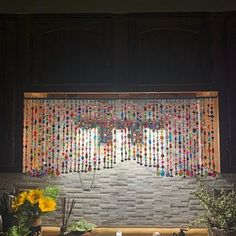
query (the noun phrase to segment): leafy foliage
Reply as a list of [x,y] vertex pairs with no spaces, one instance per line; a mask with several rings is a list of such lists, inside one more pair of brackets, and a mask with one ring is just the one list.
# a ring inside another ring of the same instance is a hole
[[1,199],[0,200],[0,213],[1,215],[5,214],[9,214],[10,211],[9,206],[9,198],[8,194],[4,192],[2,195]]
[[10,228],[9,228],[8,232],[5,233],[4,236],[26,236],[30,234],[31,233],[28,227],[24,224],[19,224],[15,225]]
[[226,232],[236,226],[236,193],[233,191],[226,191],[222,189],[218,195],[216,196],[212,193],[208,191],[202,186],[200,186],[194,194],[200,201],[201,205],[206,209],[205,214],[199,218],[196,222],[197,223],[203,223],[207,225],[209,227],[213,228],[215,227],[222,230]]
[[55,200],[58,198],[59,192],[59,188],[55,186],[49,186],[45,188],[44,191],[44,196],[48,197]]
[[88,232],[93,230],[96,226],[95,224],[89,223],[84,219],[83,219],[79,220],[80,221],[74,223],[69,227],[68,228],[68,232]]
[[10,208],[9,199],[9,194],[5,192],[4,192],[1,197],[0,202],[0,215],[2,216],[3,226],[3,231],[6,232],[10,226],[14,223],[14,218]]

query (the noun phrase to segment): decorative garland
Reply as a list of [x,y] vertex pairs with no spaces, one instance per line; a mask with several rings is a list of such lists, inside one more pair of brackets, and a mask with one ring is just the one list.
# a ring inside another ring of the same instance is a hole
[[146,167],[155,167],[157,175],[171,177],[177,175],[185,177],[189,176],[206,175],[215,176],[215,149],[216,145],[215,130],[216,117],[214,106],[217,98],[165,99],[134,99],[110,100],[94,99],[84,100],[36,99],[26,98],[24,105],[23,171],[33,176],[42,176],[46,174],[58,175],[73,172],[87,172],[103,168],[110,169],[119,161],[126,161],[133,160]]

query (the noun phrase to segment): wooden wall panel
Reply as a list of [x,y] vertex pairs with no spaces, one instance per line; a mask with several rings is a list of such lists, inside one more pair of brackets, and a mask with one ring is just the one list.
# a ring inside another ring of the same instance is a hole
[[16,107],[16,74],[17,42],[17,22],[14,18],[10,18],[0,17],[0,84],[1,82],[0,91],[0,106],[1,110],[0,121],[0,172],[14,172],[19,170],[19,162],[15,154],[16,150],[15,148],[16,144],[15,141]]
[[111,77],[112,67],[112,50],[111,19],[107,17],[101,18],[91,17],[72,17],[70,18],[66,17],[39,17],[34,18],[32,32],[33,30],[32,41],[32,57],[31,59],[33,86],[39,86],[46,87],[51,86],[52,89],[56,88],[59,90],[74,89],[76,85],[88,87],[93,86],[108,86],[112,84]]
[[129,77],[132,83],[137,83],[141,85],[147,84],[150,85],[174,85],[180,87],[184,85],[194,85],[211,84],[211,42],[208,18],[204,17],[170,16],[148,16],[144,17],[130,18],[129,33],[129,58],[130,64]]
[[227,63],[228,87],[227,91],[228,93],[228,108],[229,110],[228,115],[229,139],[229,159],[227,164],[228,168],[225,170],[228,172],[235,172],[236,174],[236,147],[235,143],[236,137],[236,86],[236,15],[232,16],[230,16],[226,18],[227,45],[227,59],[228,65]]

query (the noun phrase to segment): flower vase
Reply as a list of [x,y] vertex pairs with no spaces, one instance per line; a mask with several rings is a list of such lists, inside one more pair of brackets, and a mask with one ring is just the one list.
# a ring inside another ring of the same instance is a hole
[[42,219],[41,217],[37,217],[32,219],[30,224],[29,227],[29,228],[31,232],[29,235],[30,236],[42,236]]

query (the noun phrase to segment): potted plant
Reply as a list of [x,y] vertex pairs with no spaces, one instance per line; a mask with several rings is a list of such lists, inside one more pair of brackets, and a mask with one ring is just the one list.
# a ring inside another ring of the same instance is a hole
[[79,236],[92,231],[96,226],[95,224],[89,223],[84,219],[80,219],[79,221],[74,223],[70,226],[68,227],[67,232],[68,230],[68,235],[71,236]]
[[205,210],[205,214],[199,218],[196,222],[205,224],[208,228],[209,234],[211,236],[230,236],[236,235],[236,194],[233,190],[227,191],[223,190],[223,189],[216,194],[215,191],[209,191],[201,185],[194,194],[200,201],[201,204]]
[[44,189],[30,189],[29,191],[25,191],[18,194],[14,199],[12,205],[12,209],[14,214],[17,219],[17,223],[20,224],[25,224],[30,230],[31,231],[30,236],[39,235],[38,233],[41,232],[41,228],[42,222],[41,215],[47,213],[51,212],[56,210],[56,199],[58,195],[59,190],[55,187],[48,187]]

